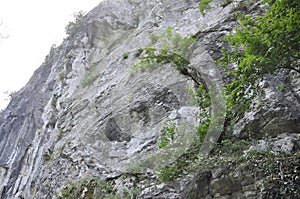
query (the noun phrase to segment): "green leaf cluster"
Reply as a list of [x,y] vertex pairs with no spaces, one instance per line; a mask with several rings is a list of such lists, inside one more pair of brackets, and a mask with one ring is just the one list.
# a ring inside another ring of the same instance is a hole
[[129,55],[129,54],[130,53],[126,52],[125,53],[124,52],[122,56],[123,58],[124,59],[128,59]]
[[178,128],[176,127],[176,123],[170,121],[162,128],[161,133],[162,133],[160,137],[159,138],[158,147],[161,148],[165,148],[174,141],[175,137],[175,134],[178,133]]
[[234,70],[228,69],[227,72],[230,77],[232,77],[232,82],[226,85],[227,101],[227,106],[231,117],[236,116],[246,111],[249,106],[251,101],[260,91],[258,83],[261,80],[268,74],[274,74],[283,69],[286,69],[300,73],[300,1],[296,0],[274,0],[268,1],[271,5],[265,14],[256,17],[241,15],[238,17],[240,21],[240,25],[236,27],[234,32],[224,38],[230,42],[234,49],[233,53],[228,50],[224,50],[224,56],[219,60],[222,64],[227,65],[231,63],[237,64]]
[[[195,37],[192,35],[183,36],[177,33],[173,33],[173,28],[168,26],[163,33],[157,35],[155,34],[150,34],[149,37],[151,41],[146,47],[138,49],[135,57],[140,57],[139,62],[134,64],[132,67],[137,68],[143,68],[155,65],[161,65],[169,63],[173,63],[180,72],[184,72],[186,66],[190,64],[189,57],[190,49],[195,41]],[[185,172],[188,165],[196,159],[201,145],[209,128],[210,122],[210,109],[211,101],[209,92],[203,83],[199,83],[197,90],[190,89],[190,92],[194,98],[194,100],[200,108],[200,122],[195,134],[198,139],[195,139],[193,145],[185,154],[180,157],[173,163],[161,169],[158,176],[160,181],[168,181],[183,175]],[[179,137],[179,131],[175,123],[169,121],[161,130],[161,135],[158,140],[158,148],[165,149],[173,144]]]
[[198,125],[197,130],[198,142],[201,143],[203,142],[210,125],[211,114],[210,114],[211,98],[209,92],[203,83],[199,83],[198,87],[195,94],[193,94],[199,108],[199,112],[200,120],[199,127]]
[[200,0],[199,4],[198,4],[200,11],[202,15],[205,15],[204,11],[211,8],[209,4],[209,3],[213,1],[211,0]]
[[86,177],[82,178],[76,182],[71,182],[64,187],[60,192],[60,195],[65,199],[76,199],[81,195],[82,195],[83,190],[86,189],[85,196],[85,198],[93,198],[97,199],[110,198],[118,198],[116,197],[115,196],[115,192],[111,183],[100,179],[101,178],[93,177]]
[[[161,169],[158,173],[159,181],[163,182],[172,180],[182,176],[188,173],[188,168],[197,158],[201,144],[204,140],[209,128],[210,124],[211,115],[209,109],[211,104],[211,100],[210,95],[206,88],[203,84],[199,84],[195,92],[191,89],[188,90],[192,96],[199,107],[200,115],[200,120],[199,125],[196,132],[196,138],[189,149],[173,163]],[[159,148],[167,148],[177,137],[175,136],[178,131],[175,123],[169,122],[162,130],[162,135],[159,140],[158,144]]]
[[138,50],[138,55],[142,54],[142,56],[139,61],[139,62],[132,65],[133,68],[143,68],[148,67],[154,65],[160,64],[165,65],[163,64],[171,63],[175,64],[176,68],[182,71],[184,67],[190,63],[187,58],[189,50],[188,50],[192,45],[195,40],[194,35],[188,35],[184,37],[178,33],[173,33],[173,28],[169,26],[164,32],[158,35],[152,34],[149,35],[151,42],[145,47]]
[[92,67],[87,69],[85,72],[85,73],[80,82],[82,87],[87,87],[91,85],[101,74],[100,73],[97,69],[97,67],[98,66],[94,65]]

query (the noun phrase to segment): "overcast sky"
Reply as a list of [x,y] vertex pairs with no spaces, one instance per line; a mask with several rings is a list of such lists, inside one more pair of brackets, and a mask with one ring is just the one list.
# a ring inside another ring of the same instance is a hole
[[65,27],[69,21],[73,20],[73,13],[77,12],[81,10],[87,12],[99,4],[100,0],[0,0],[0,25],[0,32],[2,36],[9,36],[6,38],[0,38],[0,110],[6,108],[8,101],[4,99],[8,97],[3,93],[6,91],[16,91],[25,86],[35,70],[41,65],[45,57],[49,52],[51,45],[55,44],[59,45],[66,36],[65,33]]

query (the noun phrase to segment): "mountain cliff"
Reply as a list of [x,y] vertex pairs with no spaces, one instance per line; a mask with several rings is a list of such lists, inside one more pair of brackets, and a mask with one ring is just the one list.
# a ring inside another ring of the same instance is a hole
[[[2,199],[11,198],[260,198],[274,198],[274,192],[281,190],[292,193],[290,199],[299,196],[299,150],[300,146],[299,97],[299,78],[294,78],[292,82],[286,83],[287,89],[278,91],[277,86],[285,77],[285,73],[273,76],[261,84],[267,93],[258,106],[254,103],[241,118],[230,123],[225,118],[224,101],[222,87],[230,78],[221,67],[216,66],[215,60],[222,56],[222,48],[230,48],[229,43],[220,38],[231,32],[238,23],[235,13],[243,13],[255,16],[264,12],[268,6],[258,1],[211,1],[201,14],[199,10],[199,2],[192,0],[115,0],[102,2],[81,19],[60,46],[52,50],[43,63],[35,72],[29,82],[12,99],[9,105],[0,115],[0,194]],[[205,85],[211,91],[213,108],[209,109],[215,117],[206,140],[214,139],[215,148],[200,148],[210,153],[208,157],[191,157],[198,154],[199,150],[195,145],[196,133],[199,129],[199,123],[204,121],[203,111],[195,101],[195,94],[200,85]],[[175,42],[171,39],[179,38],[185,41],[191,34],[192,42],[185,46],[185,51],[181,54],[189,64],[180,70],[172,62],[139,64],[147,49],[165,45],[169,48]],[[164,137],[167,143],[173,142],[168,148],[160,147],[164,145]],[[185,160],[180,167],[169,166]],[[162,39],[161,43],[153,42],[153,38]],[[274,181],[266,181],[271,177],[279,177]],[[194,148],[198,149],[196,153],[189,152]]]

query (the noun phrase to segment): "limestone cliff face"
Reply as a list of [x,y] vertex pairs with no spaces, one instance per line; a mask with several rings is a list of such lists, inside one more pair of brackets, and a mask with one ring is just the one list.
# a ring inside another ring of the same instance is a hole
[[[89,176],[105,179],[116,179],[116,186],[123,187],[117,183],[122,174],[135,173],[134,166],[139,166],[138,173],[147,175],[152,178],[153,167],[142,162],[137,154],[146,154],[154,150],[162,128],[171,120],[187,132],[195,130],[198,123],[198,109],[187,89],[188,87],[193,89],[202,76],[214,74],[210,81],[222,82],[212,60],[220,57],[220,47],[225,44],[216,39],[229,32],[237,24],[234,14],[236,1],[222,7],[216,0],[211,3],[211,8],[203,17],[199,11],[197,2],[193,0],[151,0],[147,1],[135,0],[116,0],[102,2],[86,15],[64,42],[51,53],[24,88],[20,90],[0,116],[0,198],[60,198],[60,192],[69,182]],[[169,26],[174,27],[174,31],[183,35],[194,34],[200,36],[196,42],[197,53],[192,53],[191,64],[186,73],[180,73],[172,64],[141,70],[134,70],[129,66],[138,60],[137,50],[150,42],[149,33],[159,34]],[[139,187],[143,190],[139,198],[184,198],[186,193],[181,193],[185,186],[166,189]],[[253,122],[247,122],[247,118],[235,127],[235,135],[241,135],[253,127]],[[294,121],[299,116],[295,115],[286,120],[295,128],[289,132],[296,133],[300,126]],[[249,4],[246,9],[249,13],[257,4]],[[78,198],[90,198],[84,195],[88,189]],[[285,115],[290,114],[289,109],[285,108]],[[284,132],[280,130],[276,135]],[[128,52],[128,57],[123,55]]]

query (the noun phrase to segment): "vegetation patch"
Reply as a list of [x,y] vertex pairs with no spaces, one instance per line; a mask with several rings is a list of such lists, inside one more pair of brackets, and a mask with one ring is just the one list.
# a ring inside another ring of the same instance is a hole
[[121,192],[120,191],[118,195],[114,187],[114,181],[112,180],[103,180],[97,177],[85,177],[75,182],[66,182],[66,183],[59,193],[56,193],[57,197],[63,199],[76,199],[80,198],[85,199],[127,199],[136,198],[139,193],[140,193],[140,189],[139,188],[135,186],[130,187],[124,187]]
[[[141,57],[139,61],[131,66],[134,68],[145,68],[154,65],[163,65],[171,62],[180,72],[185,73],[186,67],[189,63],[189,57],[190,49],[195,41],[195,37],[191,35],[184,37],[177,33],[173,34],[173,27],[167,27],[167,29],[162,33],[158,35],[152,34],[149,35],[151,42],[144,48],[139,49],[136,56]],[[192,147],[173,163],[157,171],[158,175],[160,181],[168,181],[186,174],[186,169],[197,157],[201,144],[203,141],[210,124],[210,107],[211,103],[210,96],[208,89],[204,83],[199,82],[195,91],[192,89],[188,89],[200,109],[200,122],[195,134],[196,139],[192,145]],[[161,135],[158,140],[158,148],[163,149],[171,148],[173,144],[178,142],[181,136],[178,128],[174,122],[169,121],[161,130]],[[146,157],[145,163],[150,162],[162,158],[157,155]]]
[[300,183],[299,176],[300,170],[299,166],[300,162],[300,151],[294,151],[290,153],[284,152],[275,152],[268,149],[264,150],[255,150],[248,152],[246,152],[251,145],[255,144],[256,141],[246,140],[236,140],[234,141],[225,139],[214,149],[212,154],[207,158],[198,158],[189,168],[189,173],[196,172],[210,172],[217,169],[222,169],[222,176],[230,176],[235,171],[242,171],[242,173],[251,174],[256,181],[256,193],[258,194],[258,198],[297,198],[300,194]]
[[64,132],[62,128],[58,128],[58,139],[61,139],[63,136]]
[[178,135],[178,128],[176,127],[176,123],[169,121],[167,125],[163,127],[163,129],[161,131],[162,134],[159,139],[158,146],[160,148],[166,148],[170,143],[174,141],[176,132]]
[[232,79],[230,83],[226,84],[226,89],[228,113],[228,117],[232,118],[240,116],[249,108],[251,102],[255,97],[264,95],[260,88],[259,84],[266,76],[271,75],[285,71],[298,74],[300,73],[300,63],[299,65],[300,53],[299,49],[300,43],[300,2],[291,0],[270,0],[265,2],[269,3],[270,7],[264,15],[254,17],[243,15],[239,15],[240,26],[236,27],[234,33],[224,37],[225,40],[228,40],[233,47],[234,51],[224,49],[224,56],[219,59],[219,63],[225,67],[232,66],[232,63],[236,64],[235,68],[230,67],[226,68],[227,75]]
[[[196,92],[189,88],[189,92],[193,96],[194,100],[199,107],[200,112],[199,113],[200,120],[199,124],[195,133],[195,139],[188,150],[182,155],[174,162],[172,164],[168,165],[157,172],[158,173],[159,181],[162,182],[170,181],[183,176],[189,173],[188,168],[197,160],[199,152],[202,142],[203,142],[207,132],[210,125],[210,112],[209,108],[211,104],[210,96],[208,92],[203,84],[198,85]],[[175,136],[179,133],[175,123],[169,122],[163,128],[161,131],[163,133],[159,139],[158,146],[160,148],[168,148],[170,143],[174,142],[175,139],[179,139]]]
[[76,182],[68,182],[60,192],[59,194],[58,194],[60,198],[67,199],[75,199],[79,198],[90,199],[97,199],[112,198],[112,197],[114,193],[112,184],[110,183],[95,177],[86,177],[81,179]]
[[202,15],[205,15],[205,10],[210,9],[211,8],[209,4],[209,3],[213,1],[211,0],[200,0],[199,5],[198,3],[200,11]]
[[257,162],[258,169],[262,169],[265,171],[265,175],[262,181],[257,188],[262,198],[298,198],[300,195],[300,181],[299,177],[300,171],[299,164],[300,166],[300,155],[299,151],[293,154],[285,153],[281,152],[276,154],[266,151],[267,155],[263,153],[259,153],[255,154],[252,160]]
[[122,56],[123,58],[124,59],[128,59],[129,55],[129,54],[130,53],[126,52],[125,53],[124,52]]
[[77,12],[73,14],[74,20],[69,22],[65,28],[65,31],[67,35],[69,35],[73,32],[75,28],[79,23],[82,19],[85,13],[83,12],[85,11],[81,11]]
[[177,33],[173,33],[173,28],[169,26],[163,33],[157,35],[153,34],[150,34],[149,37],[151,41],[146,47],[138,49],[136,56],[137,57],[141,56],[140,60],[132,65],[133,68],[146,68],[150,66],[157,65],[162,65],[172,63],[181,71],[189,64],[188,58],[187,57],[189,52],[188,48],[189,49],[195,40],[194,35],[188,35],[184,37]]
[[[217,61],[225,67],[225,71],[231,79],[225,86],[227,101],[227,119],[232,120],[239,117],[249,108],[250,104],[255,97],[263,95],[258,84],[268,75],[272,75],[283,70],[287,70],[291,73],[300,73],[299,62],[300,30],[300,2],[289,0],[266,1],[271,5],[269,9],[264,15],[255,17],[242,15],[239,16],[240,24],[232,34],[224,37],[233,47],[234,51],[224,49],[224,56]],[[295,176],[299,174],[299,166],[291,168],[291,166],[299,165],[299,156],[295,153],[288,154],[284,153],[274,153],[270,151],[245,153],[253,141],[245,140],[234,141],[225,139],[215,148],[208,158],[202,158],[198,156],[199,149],[209,127],[210,121],[210,95],[204,84],[199,84],[197,91],[193,93],[200,108],[200,122],[195,143],[180,157],[173,163],[157,171],[160,182],[173,180],[193,171],[210,171],[217,168],[224,168],[227,172],[231,172],[231,168],[244,168],[251,167],[255,173],[257,168],[266,171],[261,177],[263,182],[259,193],[265,198],[281,198],[290,193],[289,198],[297,198],[299,194],[299,179]],[[195,39],[192,35],[185,37],[172,32],[172,28],[168,27],[165,32],[159,35],[150,34],[151,43],[137,53],[136,57],[140,57],[140,61],[132,66],[136,68],[142,68],[153,65],[172,63],[182,72],[189,63],[186,53]],[[158,144],[159,148],[168,148],[176,138],[177,128],[174,123],[168,123],[163,128]],[[199,8],[202,13],[209,8],[210,1],[199,1]],[[224,1],[223,5],[225,6],[232,1]],[[287,189],[286,184],[290,185]]]
[[80,82],[82,87],[86,87],[91,85],[100,75],[97,69],[97,66],[92,66],[91,68],[87,69],[86,70],[84,75]]

